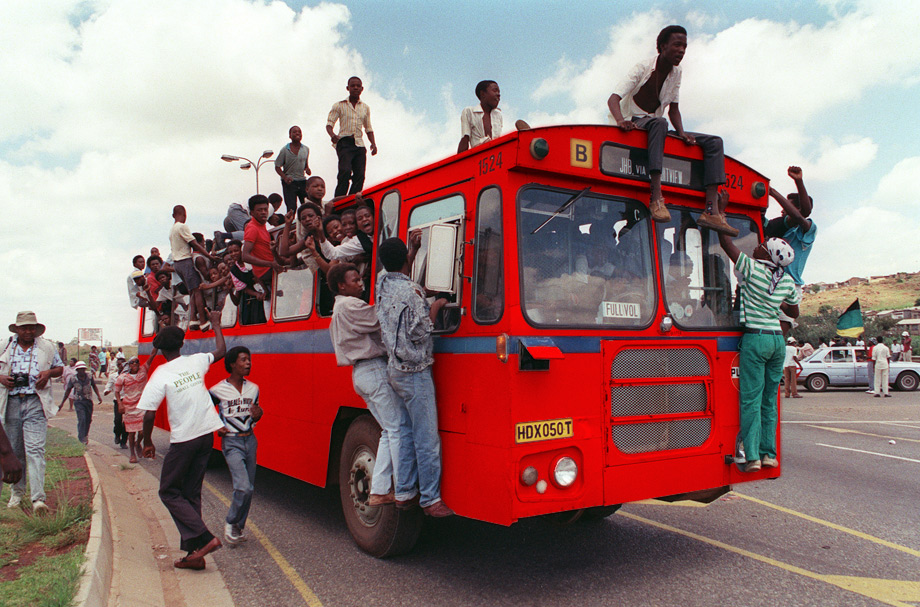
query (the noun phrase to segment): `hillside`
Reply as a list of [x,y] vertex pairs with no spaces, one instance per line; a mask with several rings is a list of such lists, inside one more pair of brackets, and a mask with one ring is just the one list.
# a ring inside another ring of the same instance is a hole
[[862,310],[887,310],[914,306],[920,297],[920,273],[913,274],[902,273],[889,277],[874,279],[870,282],[824,290],[817,293],[810,292],[811,285],[807,285],[801,311],[803,315],[814,315],[822,305],[828,305],[842,312],[852,303],[854,299],[859,298]]

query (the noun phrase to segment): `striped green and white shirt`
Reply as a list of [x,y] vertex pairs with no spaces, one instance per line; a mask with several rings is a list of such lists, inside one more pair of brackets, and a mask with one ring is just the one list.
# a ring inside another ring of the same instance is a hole
[[742,274],[741,289],[740,318],[742,325],[749,329],[780,330],[781,326],[778,317],[781,302],[796,306],[800,301],[800,296],[795,288],[795,283],[788,273],[784,274],[772,295],[769,292],[772,273],[767,266],[756,261],[742,252],[735,264],[735,269]]

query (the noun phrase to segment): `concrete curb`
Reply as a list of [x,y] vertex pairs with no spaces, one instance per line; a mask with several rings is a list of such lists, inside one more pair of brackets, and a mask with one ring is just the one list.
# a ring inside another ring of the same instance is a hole
[[112,525],[105,494],[96,469],[88,451],[83,454],[88,468],[94,495],[92,504],[93,510],[89,538],[85,550],[85,561],[78,591],[74,599],[74,604],[87,607],[104,607],[108,605],[113,573],[113,552]]

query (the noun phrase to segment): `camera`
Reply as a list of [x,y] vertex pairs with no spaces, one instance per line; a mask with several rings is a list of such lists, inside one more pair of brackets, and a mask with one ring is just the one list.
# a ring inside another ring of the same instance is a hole
[[13,381],[13,388],[28,387],[30,383],[30,377],[28,373],[12,373],[11,377]]

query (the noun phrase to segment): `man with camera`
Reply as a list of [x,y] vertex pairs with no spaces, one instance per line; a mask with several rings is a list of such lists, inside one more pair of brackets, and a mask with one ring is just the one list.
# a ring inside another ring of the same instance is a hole
[[[59,411],[52,398],[50,379],[62,375],[63,363],[53,343],[41,338],[46,328],[43,324],[38,323],[34,312],[27,311],[18,313],[15,323],[9,325],[10,331],[14,333],[0,354],[0,417],[15,455],[24,461],[31,492],[33,511],[39,513],[47,511],[44,488],[45,462],[45,446],[48,420]],[[26,482],[24,477],[13,485],[8,508],[19,506],[25,493]]]

